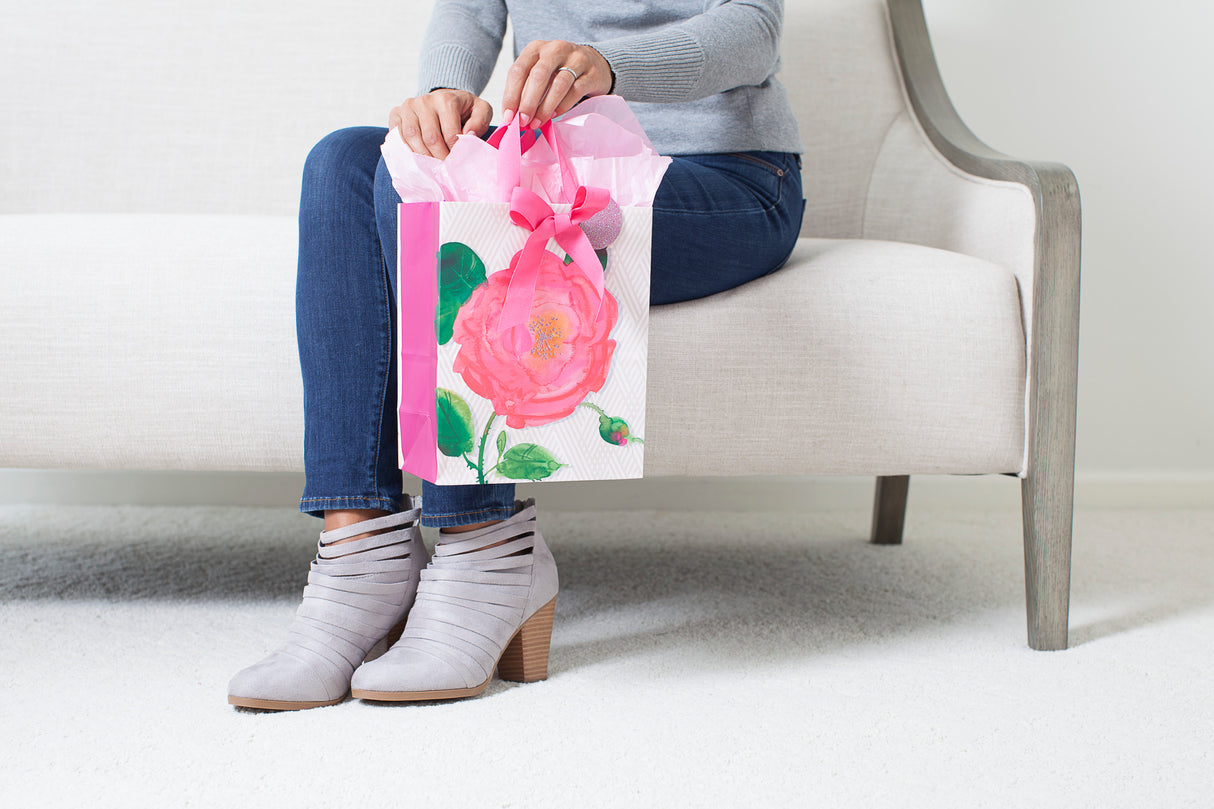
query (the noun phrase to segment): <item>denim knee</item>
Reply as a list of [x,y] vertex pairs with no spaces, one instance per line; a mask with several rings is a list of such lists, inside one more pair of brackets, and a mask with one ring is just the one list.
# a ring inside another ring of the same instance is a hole
[[305,161],[302,181],[304,198],[316,193],[323,194],[338,189],[347,189],[352,185],[370,186],[373,181],[385,130],[378,127],[361,126],[341,129],[328,134],[314,145]]

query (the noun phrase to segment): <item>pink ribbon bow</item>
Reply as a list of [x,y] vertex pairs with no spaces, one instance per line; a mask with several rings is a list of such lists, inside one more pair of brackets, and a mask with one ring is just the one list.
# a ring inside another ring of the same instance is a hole
[[540,259],[551,237],[571,258],[573,263],[593,285],[597,301],[596,318],[603,316],[604,275],[603,268],[587,237],[579,225],[603,209],[610,200],[610,192],[602,188],[579,186],[572,206],[568,213],[557,213],[536,193],[516,186],[511,193],[511,219],[516,225],[530,229],[531,233],[524,246],[511,263],[512,274],[497,328],[506,333],[507,343],[518,355],[530,351],[534,341],[528,327],[540,266]]

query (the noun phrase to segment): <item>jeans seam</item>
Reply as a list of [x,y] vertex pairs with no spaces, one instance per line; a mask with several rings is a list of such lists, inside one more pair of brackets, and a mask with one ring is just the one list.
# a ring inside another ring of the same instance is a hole
[[[386,355],[382,358],[384,371],[381,377],[383,380],[378,417],[376,421],[376,436],[374,458],[371,474],[372,488],[383,498],[378,473],[381,460],[383,421],[387,397],[388,380],[391,375],[392,349],[393,342],[391,312],[391,298],[388,286],[387,264],[380,244],[379,253],[381,272],[381,288],[387,316],[388,332]],[[376,242],[379,242],[378,232],[376,232]],[[371,208],[374,212],[374,201]]]
[[365,508],[388,511],[394,513],[400,511],[400,503],[392,498],[377,496],[355,495],[357,496],[337,496],[300,498],[300,510],[306,512],[353,509],[354,508]]
[[452,513],[426,513],[423,501],[423,509],[421,517],[422,525],[430,527],[449,527],[493,520],[502,520],[509,519],[514,513],[514,509],[501,506],[494,506],[472,511]]
[[427,516],[434,517],[462,517],[497,511],[511,511],[513,507],[501,505],[493,505],[471,510],[455,512],[443,512],[437,513],[429,512],[425,512]]

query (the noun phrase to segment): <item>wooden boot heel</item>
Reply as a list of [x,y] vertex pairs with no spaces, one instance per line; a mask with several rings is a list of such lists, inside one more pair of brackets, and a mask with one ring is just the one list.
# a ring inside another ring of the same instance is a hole
[[518,682],[534,682],[546,679],[556,599],[554,597],[523,624],[504,650],[497,667],[498,676],[503,680]]

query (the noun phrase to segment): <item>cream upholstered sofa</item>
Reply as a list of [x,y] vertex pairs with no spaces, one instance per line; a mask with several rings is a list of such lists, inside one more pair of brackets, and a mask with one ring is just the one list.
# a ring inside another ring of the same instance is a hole
[[[0,466],[212,470],[300,470],[302,400],[292,323],[299,168],[312,142],[342,125],[383,122],[387,109],[414,91],[413,68],[429,4],[418,0],[225,4],[49,0],[4,7],[0,188]],[[802,126],[807,207],[801,242],[785,270],[730,293],[653,312],[646,475],[871,475],[878,478],[873,541],[899,542],[909,475],[1003,473],[1022,478],[1029,640],[1036,649],[1064,648],[1067,635],[1077,339],[1079,201],[1075,180],[1065,167],[1012,160],[980,144],[955,115],[937,74],[919,0],[792,0],[787,7],[782,70]]]

